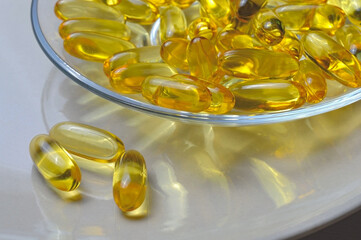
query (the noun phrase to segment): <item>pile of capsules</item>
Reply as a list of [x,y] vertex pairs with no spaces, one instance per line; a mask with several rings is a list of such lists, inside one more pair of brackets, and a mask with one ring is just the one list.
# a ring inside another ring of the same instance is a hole
[[124,212],[129,212],[139,208],[143,203],[146,197],[147,189],[147,171],[145,162],[143,156],[138,152],[134,150],[125,151],[123,142],[115,135],[107,131],[95,127],[73,122],[63,122],[56,125],[50,130],[49,135],[42,134],[34,137],[31,142],[29,147],[30,155],[38,170],[47,182],[57,189],[64,191],[73,191],[79,187],[81,180],[81,173],[77,163],[74,159],[82,159],[88,161],[93,161],[105,164],[110,163],[114,163],[113,186],[113,194],[114,200],[118,207]]
[[[336,80],[347,87],[356,88],[361,86],[361,67],[357,57],[361,48],[361,1],[351,0],[189,0],[58,0],[55,6],[55,15],[63,21],[59,28],[59,32],[64,41],[64,48],[71,55],[86,60],[103,62],[104,71],[115,91],[124,94],[142,94],[150,103],[163,107],[184,111],[223,114],[233,109],[254,112],[290,110],[301,106],[305,103],[318,103],[326,97],[328,80]],[[149,35],[146,29],[157,38],[149,47],[139,41],[142,35]]]

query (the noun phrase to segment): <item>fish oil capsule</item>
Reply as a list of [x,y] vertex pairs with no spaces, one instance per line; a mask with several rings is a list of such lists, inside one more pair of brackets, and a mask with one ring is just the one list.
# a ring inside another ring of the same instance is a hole
[[338,81],[343,84],[350,87],[361,87],[361,66],[356,57],[354,56],[341,45],[335,41],[330,37],[326,34],[322,32],[312,32],[304,35],[301,40],[303,44],[306,55],[313,61]]
[[335,5],[343,9],[343,10],[347,15],[349,20],[354,24],[359,27],[361,26],[361,2],[358,0],[328,0],[327,2],[328,4]]
[[306,92],[300,84],[288,80],[280,79],[270,79],[266,80],[258,80],[239,82],[231,86],[230,89],[233,93],[236,99],[235,108],[242,110],[257,112],[289,110],[300,107],[305,103],[306,97]]
[[142,83],[147,76],[156,75],[169,77],[177,73],[168,64],[162,63],[136,63],[122,68],[118,68],[111,72],[110,79],[110,83],[113,88],[118,92],[123,93],[136,93],[141,92]]
[[53,139],[46,135],[36,135],[30,143],[29,149],[31,157],[37,168],[46,181],[56,188],[63,191],[70,191],[75,190],[79,186],[81,179],[81,175],[80,170],[78,166],[73,159],[65,149],[61,146]]
[[283,23],[286,29],[286,30],[295,31],[321,30],[333,35],[337,30],[344,25],[346,19],[343,10],[335,6],[326,4],[320,5],[286,5],[280,6],[274,9],[274,11],[279,18]]
[[144,81],[142,85],[142,95],[149,101],[153,104],[163,107],[182,111],[195,112],[199,112],[209,108],[211,101],[211,94],[207,87],[198,82],[187,80],[182,79],[182,80],[169,77],[153,76],[148,76]]
[[105,74],[109,77],[112,71],[118,68],[124,68],[131,64],[138,63],[154,63],[163,61],[159,53],[160,51],[160,46],[149,46],[145,47],[135,48],[123,51],[115,54],[106,60],[104,61],[103,68]]
[[215,1],[211,0],[199,0],[203,14],[200,15],[202,16],[211,18],[218,26],[223,27],[231,23],[231,13],[230,4],[229,0],[219,0]]
[[208,80],[213,76],[217,69],[217,53],[215,47],[211,41],[205,38],[201,37],[197,37],[192,39],[187,48],[187,59],[191,75]]
[[157,7],[169,5],[170,4],[170,0],[148,0],[148,2],[149,2],[155,6]]
[[337,31],[335,36],[336,36],[337,41],[339,42],[348,50],[354,55],[356,56],[359,61],[361,61],[361,30],[357,27],[353,25],[345,25]]
[[289,78],[295,75],[299,69],[299,65],[298,61],[288,54],[281,52],[273,52],[268,50],[256,49],[236,49],[227,51],[220,57],[219,64],[221,68],[226,74],[242,78],[246,80],[260,79],[283,78]]
[[159,12],[156,6],[149,2],[141,0],[120,0],[122,1],[118,4],[114,6],[114,9],[119,10],[124,16],[126,20],[144,25],[148,25],[153,23],[158,17],[159,16]]
[[120,0],[102,0],[104,3],[110,6],[113,6],[118,4],[122,1]]
[[118,21],[109,20],[105,19],[88,19],[71,19],[63,22],[59,27],[59,35],[64,39],[69,35],[76,32],[94,32],[119,38],[129,41],[131,33],[129,28],[125,24]]
[[188,64],[186,52],[189,41],[183,38],[171,38],[164,42],[161,47],[160,54],[164,62],[165,62],[171,66],[182,70],[187,71],[188,69]]
[[297,35],[290,31],[286,31],[285,35],[283,39],[279,44],[272,46],[272,50],[278,52],[285,52],[289,54],[298,60],[302,57],[303,51],[303,47],[300,41],[297,36]]
[[161,42],[163,42],[170,38],[185,38],[187,29],[187,24],[185,16],[182,10],[179,8],[175,6],[166,6],[162,11],[160,15],[160,29],[159,27]]
[[136,23],[128,22],[125,24],[128,26],[131,31],[130,42],[131,42],[138,48],[151,45],[150,44],[150,36],[146,29],[141,25]]
[[64,47],[67,52],[71,55],[85,60],[94,61],[101,61],[101,62],[105,60],[114,54],[128,49],[135,48],[134,44],[128,41],[121,39],[109,36],[93,33],[80,32],[76,32],[68,36],[64,41]]
[[234,13],[234,14],[239,20],[244,21],[248,21],[262,8],[267,4],[267,0],[232,0],[231,3],[232,9]]
[[283,40],[285,33],[285,29],[283,24],[280,20],[273,12],[272,10],[267,9],[263,9],[256,14],[252,20],[252,31],[259,41],[268,46],[272,46],[278,44]]
[[307,95],[306,101],[309,103],[317,103],[321,101],[325,98],[327,91],[327,86],[325,76],[320,68],[310,60],[301,60],[300,63],[300,70],[293,79],[295,81],[301,84],[305,88]]
[[190,7],[195,1],[196,0],[171,0],[171,4],[176,6],[182,9]]
[[66,20],[76,18],[95,18],[104,19],[117,20],[123,23],[124,21],[124,16],[118,11],[117,11],[111,7],[104,4],[95,0],[59,0],[56,4],[54,9],[56,16],[62,20]]
[[306,5],[311,4],[322,4],[328,2],[327,0],[269,0],[267,6],[267,7],[272,6],[277,6],[289,4],[302,4]]
[[116,161],[115,166],[113,177],[113,194],[114,200],[118,207],[124,212],[132,211],[140,207],[144,201],[146,196],[147,186],[147,173],[146,164],[144,159],[142,155],[138,152],[134,150],[128,150]]
[[189,75],[178,74],[173,76],[173,78],[187,80],[192,80],[200,83],[207,87],[211,94],[211,102],[209,108],[205,109],[204,111],[209,113],[216,114],[223,114],[228,112],[232,110],[234,106],[235,103],[235,99],[231,91],[219,84],[210,82],[196,78],[196,77]]
[[191,23],[188,27],[188,36],[191,40],[195,37],[203,37],[208,39],[211,40],[215,38],[217,34],[217,25],[210,18],[200,17],[191,22]]
[[73,122],[63,122],[58,124],[57,124],[51,128],[49,135],[60,144],[71,154],[80,158],[93,161],[107,163],[116,161],[124,151],[124,144],[118,137],[111,133],[102,129],[87,125]]

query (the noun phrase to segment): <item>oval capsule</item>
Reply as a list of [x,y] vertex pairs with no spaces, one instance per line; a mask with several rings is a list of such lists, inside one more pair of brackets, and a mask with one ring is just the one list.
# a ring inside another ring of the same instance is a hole
[[242,78],[246,80],[260,79],[281,78],[289,78],[295,75],[299,69],[299,65],[298,61],[288,54],[281,52],[273,52],[268,50],[256,49],[236,49],[227,51],[220,57],[219,63],[221,68],[226,74]]
[[304,35],[301,40],[303,44],[306,55],[313,61],[328,73],[333,76],[336,80],[345,85],[351,87],[361,87],[361,66],[356,57],[353,55],[342,46],[325,33],[321,32],[312,32]]
[[112,72],[109,79],[111,85],[117,92],[124,93],[136,93],[141,92],[142,83],[146,77],[153,75],[164,76],[169,77],[177,73],[168,64],[164,63],[136,63],[122,68],[118,68],[113,71]]
[[302,57],[303,53],[303,46],[297,36],[297,35],[290,31],[286,31],[286,32],[283,39],[280,43],[273,46],[272,45],[272,50],[278,52],[284,52],[289,54],[298,60]]
[[168,6],[163,8],[160,15],[160,23],[159,32],[161,40],[162,43],[170,38],[184,38],[186,37],[187,25],[186,19],[184,14],[182,10],[179,8],[175,6]]
[[141,0],[120,0],[122,1],[118,4],[114,6],[114,9],[119,10],[124,16],[126,20],[144,25],[148,25],[153,23],[158,17],[159,16],[159,12],[156,6],[149,2]]
[[190,7],[195,1],[196,0],[171,0],[171,4],[176,6],[182,9]]
[[155,6],[157,7],[169,5],[170,1],[171,0],[148,0],[148,2],[149,2]]
[[189,41],[183,38],[171,38],[164,42],[161,47],[160,54],[164,62],[165,62],[171,66],[179,69],[187,71],[188,69],[187,52],[187,48]]
[[262,8],[267,4],[267,0],[232,0],[231,3],[231,7],[234,14],[239,20],[244,21],[248,21]]
[[126,40],[130,39],[131,32],[127,25],[118,21],[103,19],[71,19],[63,22],[59,27],[59,35],[64,39],[69,35],[76,32],[94,32],[119,38]]
[[305,103],[306,97],[306,92],[302,86],[297,83],[288,80],[280,79],[269,79],[267,80],[258,80],[239,82],[231,86],[230,89],[233,93],[236,99],[235,108],[242,110],[257,112],[289,110],[300,107]]
[[361,30],[357,27],[353,25],[345,25],[337,31],[335,36],[336,36],[337,41],[341,43],[344,47],[354,55],[356,56],[359,61],[361,61]]
[[121,39],[109,36],[93,33],[80,32],[76,32],[68,36],[64,41],[64,49],[71,55],[85,60],[94,61],[101,61],[101,62],[105,60],[114,54],[128,49],[135,48],[134,44],[128,41]]
[[146,164],[144,159],[142,155],[138,152],[134,150],[128,150],[116,161],[114,170],[113,179],[113,197],[115,202],[120,209],[124,212],[132,211],[140,207],[144,201],[146,196],[147,186],[147,173]]
[[46,181],[56,188],[63,191],[70,191],[74,190],[79,186],[81,179],[81,173],[79,167],[67,151],[61,146],[53,139],[47,135],[36,135],[30,143],[29,150],[31,157],[37,168]]
[[117,11],[111,7],[104,4],[96,0],[58,0],[54,8],[54,13],[55,11],[56,16],[62,20],[66,20],[76,18],[91,18],[106,19],[117,20],[123,23],[124,21],[124,16],[118,11]]
[[120,0],[102,0],[103,2],[109,6],[113,6],[118,4],[122,1]]
[[361,2],[358,0],[328,0],[327,3],[331,5],[335,5],[343,9],[343,10],[347,15],[348,19],[354,24],[359,27],[361,26]]
[[203,14],[201,14],[202,16],[211,18],[218,26],[223,27],[227,25],[231,22],[231,16],[230,1],[228,0],[219,0],[215,1],[211,0],[199,0]]
[[192,39],[196,37],[203,37],[208,39],[211,40],[215,38],[217,34],[217,25],[209,18],[201,17],[196,19],[189,24],[187,32],[188,34],[189,39]]
[[202,111],[206,109],[210,106],[211,100],[211,94],[207,87],[201,84],[194,81],[175,79],[170,77],[152,76],[148,76],[144,81],[142,85],[142,94],[147,100],[156,105],[167,108],[184,111],[194,112],[198,112]]
[[122,68],[126,67],[131,64],[138,63],[152,63],[161,62],[162,60],[161,56],[160,55],[160,46],[149,46],[145,47],[135,48],[120,52],[115,54],[106,60],[104,61],[103,68],[105,74],[109,77],[112,71],[116,69],[117,68]]
[[51,128],[49,135],[65,148],[69,153],[78,157],[88,160],[105,163],[112,162],[116,161],[124,151],[124,144],[118,137],[111,133],[102,129],[87,125],[79,123],[71,122],[63,122],[58,124],[57,124]]

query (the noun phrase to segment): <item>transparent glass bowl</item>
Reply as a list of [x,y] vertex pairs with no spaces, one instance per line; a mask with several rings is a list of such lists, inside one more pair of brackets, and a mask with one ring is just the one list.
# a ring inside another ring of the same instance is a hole
[[[149,103],[139,94],[123,95],[112,90],[108,80],[102,70],[102,64],[93,62],[84,61],[70,56],[63,48],[63,41],[58,34],[58,27],[61,22],[55,15],[53,10],[56,0],[33,0],[31,8],[31,18],[34,33],[39,44],[44,52],[56,67],[77,83],[94,93],[106,99],[122,105],[129,108],[151,114],[176,120],[210,124],[235,126],[263,124],[287,121],[308,117],[331,111],[342,107],[348,105],[361,99],[361,89],[354,89],[342,87],[327,96],[325,100],[317,104],[307,104],[300,108],[293,110],[278,112],[251,113],[234,110],[227,114],[218,115],[203,113],[192,113],[174,110],[156,106]],[[154,34],[154,30],[151,34],[151,39]],[[153,38],[150,43],[156,42]]]

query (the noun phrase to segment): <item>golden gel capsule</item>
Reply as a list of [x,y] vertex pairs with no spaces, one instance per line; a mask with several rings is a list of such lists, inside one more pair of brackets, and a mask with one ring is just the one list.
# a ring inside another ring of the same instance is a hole
[[115,9],[120,11],[124,16],[126,20],[144,25],[148,25],[153,23],[158,17],[159,16],[159,12],[156,6],[149,2],[141,0],[122,0],[119,4],[114,6]]
[[306,101],[309,103],[317,103],[321,101],[325,98],[327,91],[327,86],[325,76],[320,68],[310,60],[301,60],[300,63],[300,71],[294,76],[293,80],[301,84],[305,88],[307,95]]
[[285,28],[283,24],[280,20],[273,12],[272,10],[268,9],[263,9],[256,14],[252,20],[252,31],[259,41],[268,46],[272,46],[278,44],[283,40],[285,33]]
[[262,8],[267,4],[267,0],[232,0],[231,3],[232,9],[234,13],[234,14],[239,20],[244,21],[248,21]]
[[196,0],[171,0],[171,4],[183,9],[186,8],[190,7],[195,1]]
[[146,29],[141,25],[136,23],[133,23],[128,21],[126,24],[129,28],[131,30],[131,34],[130,41],[131,42],[138,48],[151,45],[150,44],[150,36]]
[[124,212],[132,211],[136,209],[141,206],[144,201],[146,196],[147,186],[147,173],[146,164],[144,159],[142,155],[138,152],[134,150],[128,150],[116,161],[115,166],[113,177],[113,194],[114,200],[118,207]]
[[221,68],[226,74],[242,78],[246,80],[260,79],[281,78],[289,78],[295,75],[299,69],[299,65],[298,61],[288,54],[281,52],[273,52],[268,50],[254,49],[236,49],[227,51],[220,57],[219,63]]
[[236,101],[235,108],[242,110],[258,112],[269,111],[274,111],[289,110],[300,107],[305,103],[306,97],[306,92],[300,84],[289,80],[279,79],[270,79],[266,80],[259,80],[239,82],[231,86],[230,89],[234,94]]
[[164,76],[169,77],[177,73],[168,64],[164,63],[136,63],[122,68],[118,68],[113,71],[110,76],[110,83],[113,88],[118,92],[123,93],[136,93],[141,92],[142,83],[146,77],[153,75]]
[[171,0],[148,0],[148,2],[149,2],[155,6],[157,7],[169,5],[170,1]]
[[163,8],[160,15],[160,29],[159,29],[161,41],[163,42],[170,38],[185,38],[187,29],[187,24],[185,16],[182,10],[179,8],[175,6],[168,6]]
[[118,11],[117,11],[111,7],[104,4],[95,0],[59,0],[56,4],[54,9],[56,16],[62,20],[66,20],[76,18],[93,18],[106,19],[117,20],[123,23],[124,21],[124,16]]
[[353,25],[345,25],[337,31],[335,36],[336,36],[337,41],[339,42],[348,50],[354,55],[356,56],[359,61],[361,61],[361,30],[357,27]]
[[94,32],[119,38],[126,40],[130,39],[131,32],[129,28],[125,24],[118,21],[109,20],[105,19],[96,19],[71,19],[63,22],[59,27],[59,32],[60,36],[64,39],[69,35],[76,32]]
[[216,22],[218,26],[223,27],[227,25],[231,22],[231,13],[230,4],[229,0],[216,0],[218,1],[210,0],[198,0],[201,4],[201,8],[204,13],[202,16],[211,18],[212,20]]
[[268,7],[284,5],[289,4],[305,4],[303,5],[310,4],[322,4],[330,1],[324,0],[269,0],[267,6]]
[[164,42],[161,47],[160,54],[164,62],[165,62],[171,66],[185,71],[188,70],[188,64],[186,52],[189,41],[183,38],[171,38]]
[[178,74],[171,77],[173,78],[187,80],[192,80],[200,83],[207,87],[211,94],[211,103],[208,109],[204,110],[206,112],[214,114],[223,114],[228,112],[232,110],[234,106],[235,102],[235,99],[231,91],[223,86],[219,84],[210,82],[196,78],[196,77],[189,75]]
[[349,20],[354,24],[359,27],[361,26],[361,2],[358,0],[328,0],[327,3],[333,5],[335,5],[343,9],[344,11],[347,15]]
[[331,75],[338,81],[343,84],[350,87],[361,87],[361,66],[356,57],[349,52],[341,45],[335,41],[325,33],[321,32],[312,32],[304,35],[301,40],[304,46],[304,50],[308,57]]
[[285,35],[283,39],[280,43],[273,46],[272,45],[272,50],[278,52],[284,52],[289,54],[295,58],[299,60],[302,56],[303,52],[303,46],[297,36],[297,35],[290,31],[286,31]]
[[217,53],[214,44],[209,40],[205,38],[201,37],[197,37],[192,39],[187,48],[187,59],[191,75],[208,80],[213,76],[217,69]]
[[102,129],[87,125],[73,122],[63,122],[58,124],[57,124],[51,128],[49,135],[60,144],[71,154],[77,156],[81,158],[98,162],[102,162],[107,163],[116,161],[124,151],[124,144],[118,137],[111,133]]
[[160,55],[160,46],[148,46],[146,47],[135,48],[120,52],[115,54],[106,60],[104,61],[103,68],[105,74],[109,77],[112,71],[116,69],[117,68],[124,68],[131,64],[138,63],[152,63],[161,62],[162,60],[161,56]]
[[188,27],[188,31],[187,29],[189,39],[192,39],[196,37],[203,37],[208,39],[211,40],[215,38],[217,34],[217,26],[211,18],[200,17],[191,22],[191,23]]
[[81,179],[81,174],[80,170],[78,166],[73,159],[65,149],[61,146],[53,139],[46,135],[36,135],[32,140],[29,147],[30,155],[38,170],[44,178],[47,181],[53,186],[58,189],[64,191],[70,191],[75,190],[79,186]]
[[113,6],[118,4],[122,1],[120,0],[102,0],[104,3],[110,6]]
[[202,111],[206,109],[210,106],[211,102],[211,94],[207,87],[200,83],[194,81],[175,79],[170,77],[152,76],[148,76],[144,81],[142,85],[142,95],[149,101],[153,104],[163,107],[178,110],[192,112],[198,112]]
[[343,10],[335,6],[326,4],[320,5],[286,5],[280,6],[274,9],[274,11],[279,18],[283,23],[286,29],[286,30],[297,31],[319,30],[324,31],[330,34],[334,34],[337,30],[344,25],[346,19]]

